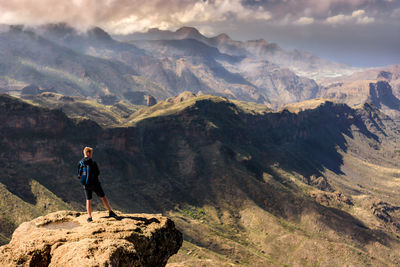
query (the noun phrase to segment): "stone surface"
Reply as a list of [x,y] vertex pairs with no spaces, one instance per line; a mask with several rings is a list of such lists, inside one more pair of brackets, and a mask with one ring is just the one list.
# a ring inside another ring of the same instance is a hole
[[87,215],[73,211],[59,211],[35,219],[29,222],[22,223],[15,231],[9,244],[0,247],[0,266],[165,266],[170,256],[177,253],[182,244],[182,234],[176,229],[173,221],[166,217],[160,215],[140,214],[119,214],[119,218],[109,218],[107,212],[93,212],[93,222],[87,223]]
[[146,105],[150,107],[151,106],[155,106],[153,105],[157,104],[157,100],[152,96],[151,95],[147,95],[146,98]]

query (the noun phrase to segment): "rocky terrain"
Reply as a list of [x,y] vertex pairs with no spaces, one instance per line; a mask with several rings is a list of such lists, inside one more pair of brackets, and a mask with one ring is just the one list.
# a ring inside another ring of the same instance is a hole
[[178,251],[182,243],[182,235],[175,227],[173,222],[169,219],[160,215],[138,214],[119,214],[118,218],[109,218],[105,212],[95,212],[91,223],[86,222],[87,216],[79,212],[67,211],[59,211],[35,219],[31,221],[22,223],[15,231],[9,244],[0,247],[0,265],[5,266],[150,266],[165,266],[169,257]]
[[320,91],[317,93],[318,97],[333,99],[335,101],[345,103],[351,106],[356,106],[368,101],[374,105],[397,121],[399,120],[400,112],[399,99],[400,95],[399,89],[400,73],[399,65],[388,67],[376,68],[358,72],[353,75],[326,79],[321,82]]
[[[100,167],[102,184],[113,207],[127,213],[162,213],[172,219],[183,234],[184,241],[179,252],[168,261],[169,266],[221,266],[228,265],[251,266],[294,265],[372,265],[377,266],[398,265],[400,261],[399,218],[399,185],[398,144],[400,133],[396,122],[368,101],[356,107],[322,99],[287,105],[279,111],[273,111],[266,106],[232,100],[217,96],[199,95],[187,92],[131,113],[116,125],[100,127],[98,123],[86,118],[69,118],[61,111],[35,106],[6,95],[0,96],[0,163],[1,169],[0,182],[2,193],[0,224],[3,243],[8,242],[12,232],[22,222],[58,209],[84,210],[84,195],[75,175],[75,163],[81,158],[82,148],[87,145],[95,148],[94,156]],[[102,205],[95,196],[93,209],[101,209]]]
[[347,75],[339,77],[331,78],[327,77],[319,82],[322,86],[326,86],[330,85],[337,84],[338,87],[340,83],[344,85],[364,81],[387,81],[392,86],[394,95],[398,98],[400,96],[399,92],[400,88],[399,86],[400,74],[400,65],[394,65],[392,66],[366,69],[356,72],[351,75]]

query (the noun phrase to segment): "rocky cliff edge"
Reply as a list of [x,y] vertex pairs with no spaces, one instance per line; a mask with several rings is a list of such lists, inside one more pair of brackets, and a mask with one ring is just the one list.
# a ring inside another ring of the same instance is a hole
[[120,214],[117,219],[108,217],[108,212],[93,212],[93,222],[86,222],[87,215],[79,212],[71,211],[58,211],[21,224],[15,231],[9,244],[0,247],[0,266],[165,266],[170,256],[177,253],[182,244],[182,234],[176,229],[173,221],[160,215],[146,214]]

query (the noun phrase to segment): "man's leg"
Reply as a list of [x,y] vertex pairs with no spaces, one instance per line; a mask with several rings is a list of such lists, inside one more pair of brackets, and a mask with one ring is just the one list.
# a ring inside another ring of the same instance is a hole
[[106,197],[105,196],[101,198],[105,206],[108,210],[110,213],[111,209],[111,208],[108,201]]
[[92,221],[92,217],[91,210],[92,212],[91,206],[92,192],[93,191],[87,188],[85,186],[84,189],[86,200],[86,207],[88,215],[88,217],[87,221],[90,222]]
[[92,211],[91,208],[91,200],[86,200],[86,205],[88,216],[90,219],[92,217],[91,212]]
[[112,217],[117,218],[117,216],[112,210],[107,199],[103,190],[100,184],[98,184],[95,191],[97,195],[101,198],[106,208],[108,209],[109,213],[109,217]]
[[109,217],[111,217],[118,218],[117,214],[114,213],[114,210],[113,212],[106,197],[105,196],[100,198],[102,199],[102,200],[107,209],[108,209],[109,213]]

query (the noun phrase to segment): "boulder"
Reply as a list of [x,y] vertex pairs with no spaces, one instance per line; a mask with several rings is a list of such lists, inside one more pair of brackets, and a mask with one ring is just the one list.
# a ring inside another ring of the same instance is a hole
[[165,266],[170,256],[177,253],[182,244],[182,234],[176,229],[173,221],[166,217],[160,215],[140,214],[119,214],[119,218],[109,218],[107,212],[96,212],[92,214],[93,222],[88,223],[86,214],[73,211],[58,211],[21,224],[15,231],[9,244],[0,247],[0,266]]

